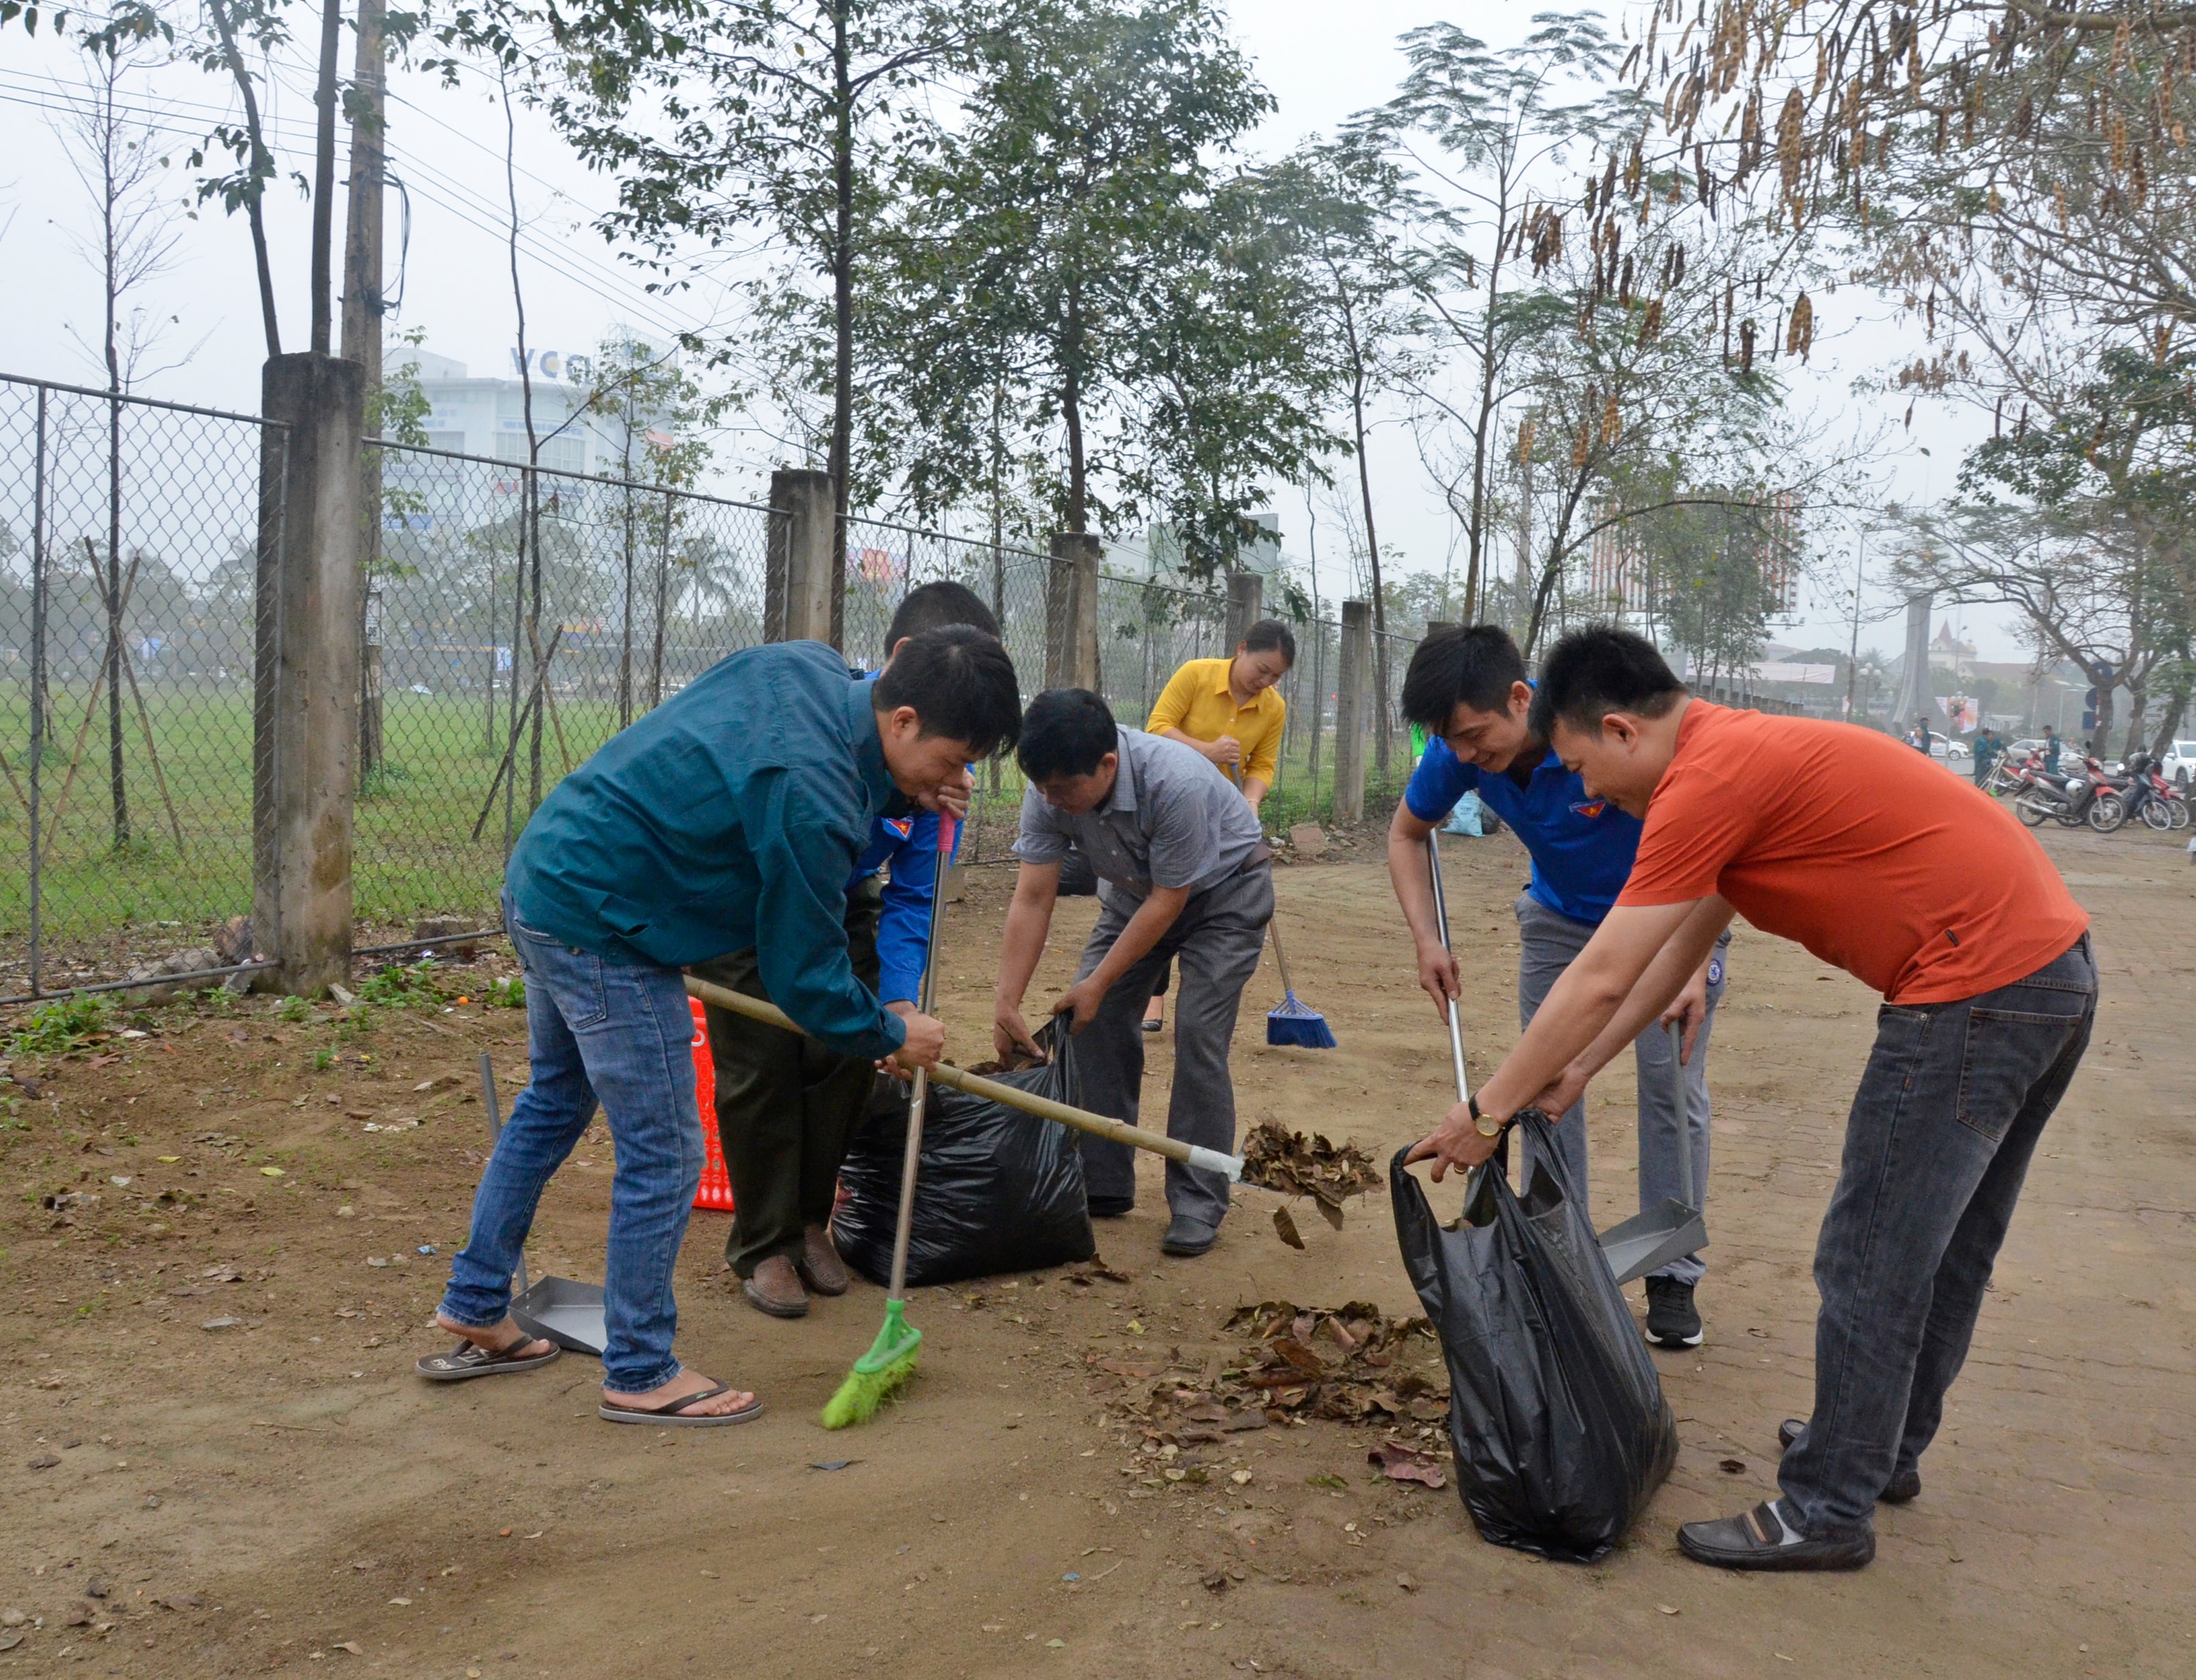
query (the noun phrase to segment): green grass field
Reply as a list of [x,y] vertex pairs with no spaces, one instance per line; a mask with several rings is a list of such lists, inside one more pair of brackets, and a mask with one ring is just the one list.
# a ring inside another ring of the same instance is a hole
[[[211,686],[147,684],[144,723],[125,693],[123,753],[131,828],[128,845],[116,846],[109,805],[107,711],[102,697],[84,729],[89,689],[57,689],[40,790],[46,842],[40,862],[43,933],[50,946],[97,944],[127,929],[134,944],[184,945],[251,904],[251,720],[249,692]],[[510,722],[500,696],[493,741],[481,697],[392,692],[384,696],[383,761],[365,778],[357,807],[354,857],[355,910],[361,921],[390,925],[427,915],[494,915],[506,853],[504,794],[490,797]],[[31,896],[26,686],[0,686],[0,732],[10,784],[0,795],[0,941],[12,954],[29,935]],[[542,736],[544,792],[615,732],[615,702],[562,697]],[[1321,777],[1310,778],[1308,733],[1299,729],[1264,813],[1272,833],[1331,810],[1332,739],[1322,742]],[[1000,794],[980,810],[984,856],[1002,852],[1010,839],[1022,783],[1011,761],[1002,767]],[[521,737],[511,823],[514,835],[529,815],[528,742]]]

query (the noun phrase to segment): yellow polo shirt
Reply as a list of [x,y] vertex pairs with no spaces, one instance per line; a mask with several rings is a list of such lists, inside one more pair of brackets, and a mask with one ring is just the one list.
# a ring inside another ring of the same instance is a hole
[[1145,728],[1155,735],[1171,727],[1206,743],[1228,735],[1240,743],[1241,759],[1234,776],[1239,782],[1253,777],[1271,785],[1275,778],[1286,718],[1286,701],[1275,688],[1266,689],[1247,706],[1237,707],[1228,681],[1230,658],[1211,658],[1188,661],[1174,673],[1154,703]]

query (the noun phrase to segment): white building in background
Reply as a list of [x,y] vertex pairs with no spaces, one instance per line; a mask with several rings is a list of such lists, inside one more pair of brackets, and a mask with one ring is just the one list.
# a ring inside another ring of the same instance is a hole
[[[1107,574],[1133,580],[1166,583],[1180,579],[1182,569],[1182,547],[1174,526],[1163,522],[1147,526],[1141,543],[1108,542],[1103,557],[1102,565]],[[1270,580],[1285,574],[1287,567],[1281,552],[1281,534],[1278,518],[1269,512],[1254,516],[1261,534],[1242,551],[1239,558],[1240,569],[1260,574]]]
[[[419,389],[431,408],[425,423],[430,447],[522,465],[529,459],[523,385],[515,348],[507,354],[511,366],[506,377],[473,377],[465,362],[400,344],[384,351],[385,366],[392,370],[416,362]],[[535,435],[542,440],[538,463],[546,470],[615,477],[623,476],[627,455],[626,426],[615,415],[585,413],[594,373],[592,355],[549,349],[529,352]],[[644,446],[643,437],[632,439],[632,453],[637,457]]]

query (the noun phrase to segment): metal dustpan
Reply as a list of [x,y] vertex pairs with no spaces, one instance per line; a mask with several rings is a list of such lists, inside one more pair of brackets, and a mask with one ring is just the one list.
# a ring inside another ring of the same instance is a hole
[[[549,1340],[569,1350],[599,1358],[606,1344],[604,1288],[552,1275],[530,1283],[522,1249],[514,1279],[516,1290],[510,1308],[514,1321],[530,1336]],[[491,1059],[486,1053],[481,1056],[480,1071],[493,1145],[500,1136],[501,1123]]]
[[1599,1234],[1599,1240],[1605,1261],[1619,1284],[1629,1282],[1706,1246],[1709,1241],[1694,1183],[1683,1067],[1679,1059],[1682,1029],[1673,1023],[1667,1026],[1678,1124],[1680,1200],[1666,1199],[1660,1209],[1645,1210]]

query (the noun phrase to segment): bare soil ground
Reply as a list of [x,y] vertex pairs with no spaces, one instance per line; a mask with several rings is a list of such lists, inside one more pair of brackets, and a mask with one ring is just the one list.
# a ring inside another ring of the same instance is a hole
[[[1354,1203],[1339,1233],[1297,1209],[1303,1252],[1276,1239],[1270,1192],[1247,1190],[1210,1257],[1164,1261],[1155,1163],[1135,1215],[1099,1229],[1122,1283],[1031,1275],[916,1295],[926,1365],[907,1400],[864,1430],[826,1435],[813,1414],[879,1323],[882,1292],[864,1284],[793,1324],[747,1308],[719,1268],[726,1215],[696,1215],[681,1263],[681,1353],[699,1369],[760,1390],[771,1412],[751,1427],[678,1435],[598,1423],[593,1363],[573,1356],[528,1377],[433,1388],[411,1376],[485,1143],[473,1064],[489,1049],[509,1092],[523,1078],[523,1019],[508,1010],[384,1011],[363,1035],[323,1012],[289,1023],[268,1003],[170,1005],[73,1059],[15,1062],[17,1117],[1,1135],[1,1602],[0,1669],[171,1677],[360,1672],[393,1677],[1189,1675],[1448,1677],[2181,1675],[2196,1671],[2192,1309],[2196,1307],[2196,1063],[2190,1044],[2195,872],[2167,840],[2045,836],[2095,922],[2106,990],[2096,1047],[2044,1144],[1920,1501],[1880,1513],[1878,1561],[1858,1576],[1749,1579],[1698,1568],[1675,1551],[1676,1523],[1750,1505],[1773,1486],[1775,1421],[1810,1403],[1812,1242],[1872,1019],[1872,999],[1794,947],[1742,929],[1710,1072],[1718,1104],[1704,1348],[1658,1359],[1685,1443],[1677,1470],[1624,1547],[1598,1567],[1553,1565],[1480,1543],[1453,1493],[1384,1481],[1366,1461],[1377,1432],[1325,1422],[1249,1431],[1184,1452],[1170,1481],[1111,1409],[1107,1366],[1219,1368],[1232,1309],[1268,1298],[1414,1312],[1383,1196]],[[1369,861],[1287,868],[1278,889],[1297,984],[1342,1039],[1332,1053],[1268,1049],[1257,1013],[1279,998],[1263,972],[1235,1056],[1243,1115],[1359,1139],[1384,1163],[1444,1106],[1446,1043],[1412,976],[1383,871]],[[1506,839],[1451,844],[1452,900],[1474,981],[1469,1031],[1482,1067],[1514,1038],[1516,844]],[[950,919],[945,1010],[962,1060],[980,1058],[1007,872],[984,869]],[[598,1130],[547,1192],[532,1254],[535,1271],[598,1277],[611,1162]],[[1621,1065],[1591,1096],[1599,1222],[1632,1209],[1629,1069]],[[1065,977],[1092,909],[1066,905],[1041,984]],[[1159,1046],[1146,1082],[1153,1116],[1170,1068]]]

